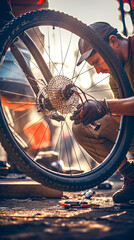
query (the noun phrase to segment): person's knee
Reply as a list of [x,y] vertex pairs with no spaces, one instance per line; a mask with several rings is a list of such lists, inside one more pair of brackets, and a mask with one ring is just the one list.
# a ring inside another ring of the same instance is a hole
[[90,142],[91,139],[97,139],[98,137],[96,132],[94,130],[94,134],[92,129],[89,125],[88,127],[81,124],[76,125],[74,124],[73,123],[72,129],[73,135],[75,139],[79,144],[83,146],[83,143],[88,142]]
[[73,123],[72,128],[73,135],[76,141],[80,143],[81,141],[81,135],[82,137],[81,132],[81,127],[82,129],[81,124],[76,125],[74,124]]

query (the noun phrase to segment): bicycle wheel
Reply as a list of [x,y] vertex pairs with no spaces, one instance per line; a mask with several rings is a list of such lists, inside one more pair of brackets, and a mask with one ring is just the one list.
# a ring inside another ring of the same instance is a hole
[[[115,55],[104,41],[86,25],[74,18],[62,13],[49,10],[42,10],[40,11],[34,11],[20,16],[5,26],[1,34],[0,43],[1,60],[0,85],[1,92],[0,121],[0,138],[3,146],[19,169],[35,180],[43,184],[53,188],[68,191],[77,191],[86,189],[97,185],[109,177],[117,168],[125,156],[130,144],[131,136],[131,117],[121,117],[120,124],[117,124],[116,135],[114,140],[109,140],[110,145],[107,149],[107,153],[104,157],[98,152],[96,144],[99,144],[102,153],[106,150],[106,146],[100,137],[100,133],[106,132],[110,127],[108,118],[107,125],[103,126],[103,119],[99,121],[102,124],[98,131],[94,129],[91,125],[86,127],[80,126],[81,130],[86,132],[86,128],[91,134],[87,141],[87,146],[84,150],[81,140],[83,135],[78,139],[73,136],[74,128],[72,133],[72,121],[70,121],[70,117],[80,102],[92,97],[96,98],[113,97],[111,89],[108,82],[109,76],[107,75],[96,74],[94,68],[84,63],[81,67],[76,67],[79,55],[77,44],[79,37],[91,42],[93,46],[103,58],[109,67],[116,81],[116,87],[121,97],[129,97],[132,93],[127,77]],[[96,140],[96,143],[92,142],[91,137]],[[106,136],[102,137],[105,141]],[[36,46],[41,50],[39,52]],[[87,147],[90,143],[90,149]]]

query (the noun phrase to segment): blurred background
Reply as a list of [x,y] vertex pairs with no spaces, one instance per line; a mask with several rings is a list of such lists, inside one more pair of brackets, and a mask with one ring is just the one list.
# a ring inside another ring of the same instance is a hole
[[[133,28],[133,24],[131,16],[133,15],[133,10],[132,12],[131,6],[133,9],[134,5],[134,1],[132,0],[82,0],[84,1],[78,0],[70,0],[66,1],[58,0],[49,0],[49,8],[65,12],[77,18],[87,24],[90,24],[97,21],[105,21],[112,25],[114,27],[118,28],[119,32],[125,33],[124,32],[124,25],[123,21],[125,20],[125,25],[127,29],[127,34],[132,34],[134,29]],[[124,18],[123,20],[123,16],[124,14]]]
[[[68,14],[73,16],[77,18],[88,25],[94,22],[99,21],[103,21],[107,22],[117,29],[126,36],[133,34],[134,28],[134,1],[132,0],[83,0],[68,0],[67,2],[62,0],[36,0],[32,1],[30,0],[26,1],[26,0],[21,1],[17,0],[11,0],[13,12],[16,16],[25,12],[42,8],[48,8],[60,11]],[[80,76],[78,80],[77,84],[80,88],[84,90],[89,88],[93,85],[97,85],[96,90],[107,88],[108,82],[107,76],[104,77],[104,74],[96,74],[94,69],[88,73],[83,82]],[[26,119],[26,115],[26,114],[22,113],[25,117],[20,119],[20,114],[22,115],[19,111],[15,111],[14,115],[19,119],[19,125],[15,124],[16,132],[18,132],[22,129],[28,125],[26,123],[32,120],[34,115],[35,120],[37,112],[35,108],[31,118]],[[59,49],[56,45],[56,36],[53,34],[51,38],[53,42],[52,46],[57,47],[52,51],[54,54],[53,59],[55,59],[54,63],[60,68],[61,67],[59,64],[60,60],[58,54],[55,49]],[[11,161],[9,156],[7,156],[2,147],[0,149],[0,155],[1,157],[0,162],[1,166],[6,163],[8,158],[8,162],[12,165]],[[21,78],[21,74],[18,79],[17,75],[13,76],[10,76],[15,82],[17,76],[17,82],[19,79],[19,84],[21,84],[21,89],[25,82],[25,78]],[[3,69],[0,76],[2,81],[6,79],[9,84],[9,74]],[[66,142],[66,145],[68,145],[69,151],[71,154],[71,145],[67,144],[70,139],[67,128],[64,133]],[[40,33],[40,37],[44,41],[45,32],[45,28],[38,29],[38,36]],[[69,73],[69,69],[70,59],[72,60],[72,50],[71,53],[70,58],[68,54],[68,63],[66,60],[66,68],[67,72],[66,77]],[[51,136],[57,127],[55,123],[51,125],[49,123],[50,131]],[[77,44],[74,38],[73,48],[76,47],[74,51],[74,58],[78,51]],[[23,139],[27,144],[29,141],[28,134],[26,130]],[[33,40],[36,42],[37,41],[41,52],[43,52],[42,45],[39,45],[38,38]],[[105,93],[105,97],[111,98],[110,90]],[[51,69],[52,75],[55,76],[56,74],[52,64]],[[10,55],[5,61],[5,65],[9,65],[8,59],[12,57]],[[63,33],[65,41],[69,40],[64,32]],[[31,143],[32,151],[36,150],[36,146],[34,150],[34,148]],[[15,166],[13,166],[13,171],[16,171]],[[29,32],[29,33],[33,39],[32,33]],[[46,59],[47,64],[50,59]],[[31,63],[31,68],[35,67]],[[49,145],[49,136],[48,141],[47,148]],[[62,160],[65,156],[60,156]],[[98,94],[94,97],[98,98]],[[70,156],[70,158],[76,158],[71,156]],[[86,71],[87,66],[85,66]],[[37,78],[42,78],[38,76]],[[42,126],[45,128],[45,125]],[[79,73],[79,67],[78,70]],[[71,76],[68,77],[71,78]]]

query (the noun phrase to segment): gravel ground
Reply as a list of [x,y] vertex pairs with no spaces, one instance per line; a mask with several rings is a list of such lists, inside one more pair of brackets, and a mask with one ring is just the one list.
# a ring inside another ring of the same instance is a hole
[[[95,190],[95,193],[90,200],[85,199],[85,192],[70,193],[66,192],[63,193],[63,197],[60,199],[41,199],[36,198],[20,199],[0,199],[0,231],[1,235],[0,239],[3,240],[9,239],[10,240],[17,240],[26,239],[30,240],[47,239],[45,240],[54,239],[63,239],[67,240],[80,239],[92,239],[90,240],[103,239],[110,240],[114,239],[123,240],[134,239],[133,235],[134,229],[134,208],[125,208],[119,209],[115,208],[114,204],[111,197],[116,188],[120,187],[121,183],[117,184],[116,181],[112,190]],[[77,208],[65,209],[60,203],[66,200],[73,200],[71,199],[88,201],[90,203],[98,204],[99,206],[95,208]]]

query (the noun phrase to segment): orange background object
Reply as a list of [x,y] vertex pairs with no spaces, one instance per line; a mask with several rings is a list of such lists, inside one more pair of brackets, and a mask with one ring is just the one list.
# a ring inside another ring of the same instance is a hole
[[38,121],[34,123],[35,122],[30,122],[25,125],[23,130],[24,130],[25,135],[27,136],[31,145],[33,149],[38,149],[45,148],[49,146],[51,141],[51,136],[50,129],[46,121],[44,120],[42,121]]
[[10,0],[12,8],[13,13],[16,17],[17,16],[22,14],[33,10],[37,10],[43,8],[48,8],[48,0]]
[[18,100],[13,101],[12,99],[12,101],[5,97],[1,95],[1,98],[0,99],[3,106],[6,106],[15,111],[23,111],[33,106],[34,105],[36,104],[34,103],[29,99],[17,101]]

